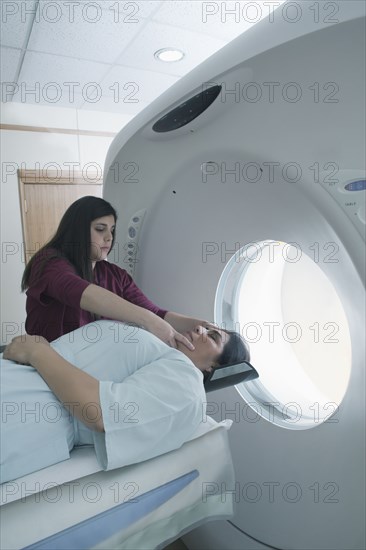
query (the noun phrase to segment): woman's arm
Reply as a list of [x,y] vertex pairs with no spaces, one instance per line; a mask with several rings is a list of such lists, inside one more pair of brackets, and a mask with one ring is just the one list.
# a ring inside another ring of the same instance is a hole
[[[28,300],[31,295],[37,306],[37,311],[40,315],[44,308],[40,307],[43,298],[50,298],[71,307],[78,306],[82,309],[106,318],[135,324],[144,328],[169,345],[176,348],[178,341],[193,351],[191,342],[160,317],[144,307],[139,306],[121,297],[117,294],[83,279],[76,273],[75,269],[66,259],[56,257],[49,260],[39,276],[37,269],[31,284],[28,290]],[[27,321],[27,329],[36,335],[38,320],[34,312],[31,320],[28,312]]]
[[90,284],[81,295],[80,308],[104,317],[135,324],[144,328],[172,347],[177,348],[177,342],[180,342],[193,351],[194,347],[190,341],[176,330],[170,323],[162,319],[152,312],[142,307],[133,304],[110,291],[93,284]]
[[88,427],[96,431],[104,432],[104,427],[99,395],[99,381],[62,358],[45,340],[37,336],[23,335],[12,340],[11,344],[6,347],[3,357],[16,362],[30,365],[36,369],[56,396],[69,412]]

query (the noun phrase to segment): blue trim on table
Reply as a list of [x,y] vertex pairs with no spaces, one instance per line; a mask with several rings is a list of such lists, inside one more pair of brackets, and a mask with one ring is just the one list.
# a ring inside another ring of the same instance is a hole
[[192,471],[165,484],[151,490],[135,498],[131,501],[124,502],[112,508],[48,537],[25,548],[22,550],[82,550],[93,547],[139,520],[169,500],[183,489],[199,476],[197,469]]

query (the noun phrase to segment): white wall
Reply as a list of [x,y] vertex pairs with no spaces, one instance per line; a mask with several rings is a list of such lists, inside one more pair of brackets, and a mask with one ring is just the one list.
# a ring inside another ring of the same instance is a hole
[[[25,312],[25,294],[20,293],[20,285],[24,267],[23,243],[18,186],[17,168],[46,170],[48,163],[54,163],[62,169],[69,170],[69,163],[79,163],[74,169],[82,171],[90,163],[95,163],[103,170],[106,153],[114,136],[82,135],[83,130],[94,133],[102,132],[117,133],[133,116],[90,111],[78,111],[74,109],[12,103],[2,103],[1,107],[2,115],[2,125],[39,127],[45,130],[41,132],[15,129],[1,129],[1,265],[0,272],[1,280],[0,311],[1,333],[0,340],[1,344],[8,344],[11,338],[24,332]],[[59,129],[60,132],[49,132],[46,128]],[[70,134],[60,133],[65,129],[74,131]]]

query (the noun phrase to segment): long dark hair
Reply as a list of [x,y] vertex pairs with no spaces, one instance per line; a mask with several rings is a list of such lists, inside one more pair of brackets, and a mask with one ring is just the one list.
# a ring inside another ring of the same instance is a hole
[[[223,350],[217,360],[217,365],[212,369],[214,370],[218,368],[226,366],[233,365],[245,362],[250,362],[250,351],[247,343],[243,337],[238,333],[234,331],[224,330],[230,337],[228,341],[225,345]],[[204,371],[204,383],[211,378],[212,373],[208,371]]]
[[218,365],[221,366],[232,365],[237,364],[243,362],[250,362],[250,351],[248,345],[242,336],[238,333],[234,331],[225,330],[226,333],[230,335],[228,342],[226,343],[222,352],[218,359]]
[[[228,341],[225,345],[223,350],[217,360],[217,366],[212,368],[218,368],[224,366],[237,364],[250,361],[250,351],[248,345],[242,336],[238,333],[234,331],[224,330],[230,337]],[[204,372],[204,382],[211,377],[209,372]]]
[[[88,281],[92,282],[93,278],[92,269],[92,263],[90,257],[91,246],[90,231],[91,222],[98,218],[111,215],[117,220],[117,213],[110,203],[101,198],[90,196],[85,196],[72,203],[63,216],[55,234],[31,259],[28,263],[23,274],[21,286],[23,292],[29,287],[32,269],[37,259],[37,275],[39,276],[43,270],[46,263],[51,259],[57,257],[61,257],[67,259],[74,267],[79,276]],[[114,244],[114,235],[113,233],[112,248]]]

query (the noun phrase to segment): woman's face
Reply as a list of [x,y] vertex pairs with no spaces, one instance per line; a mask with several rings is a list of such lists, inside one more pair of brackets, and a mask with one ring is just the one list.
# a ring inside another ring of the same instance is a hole
[[115,219],[113,215],[109,215],[93,220],[91,223],[91,243],[90,258],[94,266],[96,261],[105,260],[111,248],[115,229]]
[[196,348],[192,351],[178,342],[178,349],[188,356],[198,369],[199,368],[203,372],[210,372],[214,366],[217,366],[217,361],[230,337],[228,333],[219,329],[207,329],[201,325],[198,325],[195,330],[184,334],[193,344]]

